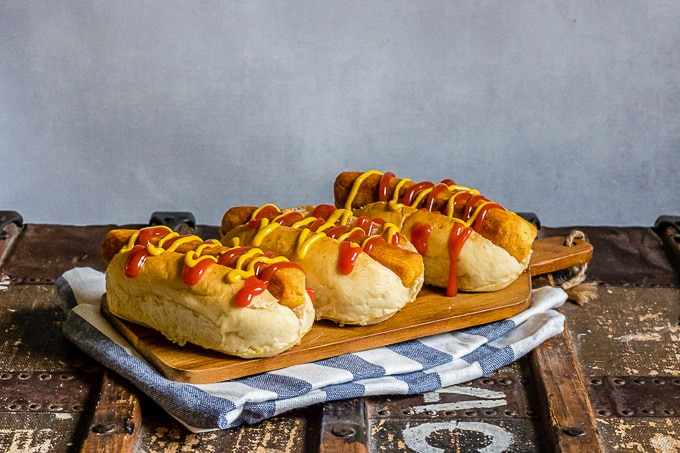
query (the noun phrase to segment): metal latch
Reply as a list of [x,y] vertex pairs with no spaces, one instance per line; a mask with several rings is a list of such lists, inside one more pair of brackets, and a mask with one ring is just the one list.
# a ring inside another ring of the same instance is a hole
[[663,215],[663,216],[658,217],[653,228],[654,232],[660,237],[667,255],[677,273],[680,274],[680,216]]
[[669,227],[673,228],[675,231],[673,238],[676,242],[680,242],[680,216],[663,215],[663,216],[658,217],[653,228],[654,231],[661,236]]
[[533,224],[539,231],[541,228],[541,223],[539,218],[538,215],[532,212],[517,212],[517,216],[518,215],[529,222]]
[[[24,225],[22,216],[17,211],[0,211],[0,268],[3,264],[17,238],[23,229]],[[0,269],[0,291],[8,288],[10,280],[9,277],[3,274]]]
[[166,226],[180,233],[184,233],[193,232],[196,228],[196,223],[194,215],[190,212],[174,211],[157,211],[152,213],[152,215],[149,224],[153,226],[159,225]]

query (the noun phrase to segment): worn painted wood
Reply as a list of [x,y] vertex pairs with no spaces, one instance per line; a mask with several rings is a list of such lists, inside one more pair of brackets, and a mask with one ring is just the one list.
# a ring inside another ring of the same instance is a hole
[[141,405],[136,393],[128,383],[107,370],[104,374],[99,395],[97,400],[87,434],[81,446],[80,453],[98,452],[103,453],[132,453],[136,450],[142,423]]
[[543,406],[544,425],[546,434],[551,440],[556,452],[563,453],[599,452],[604,451],[602,443],[597,431],[597,425],[570,338],[566,325],[563,333],[547,341],[532,351],[531,356],[532,365],[536,379],[540,382],[539,392]]
[[[595,245],[595,256],[589,267],[595,277],[603,276],[602,269],[611,270],[607,284],[601,284],[598,298],[581,307],[568,303],[561,309],[567,318],[570,338],[584,381],[595,375],[662,376],[680,376],[680,367],[676,358],[680,356],[680,289],[672,284],[661,284],[655,279],[666,259],[663,253],[649,253],[657,244],[650,241],[650,235],[629,234],[631,229],[591,228],[588,235]],[[53,371],[77,368],[96,368],[96,364],[78,351],[59,333],[63,315],[53,286],[47,282],[60,273],[63,267],[79,265],[88,261],[80,259],[89,253],[81,242],[64,238],[71,235],[79,237],[90,229],[49,228],[51,232],[60,236],[61,245],[46,253],[36,253],[37,249],[43,250],[42,241],[33,246],[33,241],[43,234],[21,235],[7,263],[15,269],[37,269],[39,273],[18,273],[19,281],[0,293],[0,321],[3,333],[0,350],[5,370]],[[137,451],[164,452],[192,450],[201,451],[267,451],[306,452],[319,450],[321,406],[313,406],[297,413],[284,414],[254,425],[222,431],[196,434],[190,433],[149,400],[142,398],[144,417]],[[78,412],[0,412],[0,450],[72,452],[89,426],[88,414],[92,406]],[[595,413],[596,425],[605,451],[673,451],[680,448],[680,414],[652,417],[627,417],[603,416]],[[438,420],[427,420],[428,414],[419,414],[417,420],[377,417],[369,427],[367,444],[374,446],[368,451],[385,451],[402,446],[400,430],[409,426],[424,425],[423,430]],[[477,438],[479,448],[486,446],[489,439],[459,430],[461,421],[471,421],[466,414],[459,413],[451,417],[450,429],[435,431],[427,440],[428,445],[473,450]],[[475,420],[490,423],[517,434],[520,441],[511,451],[533,451],[531,442],[544,434],[540,432],[531,434],[532,429],[541,429],[539,418],[494,421],[487,419]],[[372,401],[383,401],[390,397],[375,397]],[[613,239],[603,242],[603,232]],[[555,385],[561,382],[556,378],[549,380]],[[48,270],[47,263],[57,264]]]
[[368,429],[365,412],[365,400],[361,397],[348,400],[324,404],[322,415],[319,453],[334,453],[338,452],[349,453],[367,453],[369,448]]
[[366,398],[366,412],[370,437],[368,444],[370,453],[404,451],[424,452],[431,451],[441,451],[472,452],[476,451],[529,453],[547,451],[536,401],[535,389],[527,361],[522,360],[500,369],[488,376],[422,394],[403,396],[382,396]]
[[[661,288],[624,287],[604,285],[599,288],[599,297],[582,307],[567,305],[562,310],[570,321],[570,334],[586,383],[590,376],[606,375],[613,376],[654,376],[663,377],[680,375],[680,288]],[[660,452],[680,450],[680,414],[658,414],[654,417],[640,417],[635,413],[628,417],[605,416],[595,412],[597,427],[607,451],[625,451]],[[679,398],[680,390],[674,386],[668,394],[668,398]]]

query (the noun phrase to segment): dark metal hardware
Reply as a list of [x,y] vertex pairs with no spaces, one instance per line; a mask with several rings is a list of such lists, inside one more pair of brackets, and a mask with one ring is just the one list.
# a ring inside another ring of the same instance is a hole
[[183,228],[186,228],[193,231],[196,227],[196,221],[194,216],[191,212],[171,211],[159,211],[153,212],[149,223],[151,225],[161,225],[169,227],[173,230],[178,231]]
[[5,240],[9,236],[9,232],[5,231],[8,226],[13,224],[20,229],[23,228],[23,218],[18,212],[14,211],[0,211],[0,240]]
[[615,417],[670,417],[680,415],[680,377],[646,376],[596,376],[589,379],[586,383],[595,415],[600,418]]
[[668,227],[672,227],[675,231],[675,240],[680,242],[680,216],[663,215],[658,217],[652,229],[658,234],[662,234]]
[[532,223],[536,228],[540,230],[541,228],[541,223],[539,218],[538,215],[532,212],[517,212],[518,215],[528,221]]
[[14,243],[23,229],[24,225],[22,216],[17,211],[0,211],[0,267],[8,255]]
[[41,372],[0,372],[0,412],[48,412],[71,413],[83,412],[92,388],[92,383],[97,381],[99,375],[86,374],[84,375],[65,372],[61,373]]

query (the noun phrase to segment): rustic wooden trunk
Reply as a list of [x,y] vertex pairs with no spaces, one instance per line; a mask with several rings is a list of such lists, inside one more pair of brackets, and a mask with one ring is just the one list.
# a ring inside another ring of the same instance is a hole
[[[64,338],[61,332],[64,316],[54,284],[56,278],[75,265],[104,270],[99,254],[99,242],[113,225],[79,226],[36,224],[22,224],[20,216],[0,212],[0,321],[3,333],[0,345],[0,450],[14,452],[127,451],[162,452],[195,451],[277,451],[293,452],[380,451],[483,451],[618,451],[655,452],[680,450],[680,283],[678,275],[680,245],[676,219],[665,217],[653,227],[575,227],[585,233],[596,250],[587,272],[588,281],[598,282],[597,298],[580,306],[570,302],[561,309],[568,319],[565,334],[549,340],[528,356],[483,378],[432,394],[356,399],[313,406],[248,426],[218,432],[192,434],[126,382],[88,358]],[[218,236],[216,227],[183,223],[176,227],[193,231],[206,238]],[[541,237],[564,235],[576,228],[541,228]],[[564,275],[551,275],[534,284],[557,284]],[[427,405],[450,403],[450,410],[427,410]]]

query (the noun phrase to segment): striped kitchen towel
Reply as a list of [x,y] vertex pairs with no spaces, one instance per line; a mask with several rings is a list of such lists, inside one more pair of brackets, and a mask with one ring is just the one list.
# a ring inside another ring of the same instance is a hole
[[63,274],[55,283],[67,314],[63,329],[65,336],[87,354],[105,366],[127,379],[191,431],[198,432],[225,429],[245,424],[252,424],[290,410],[328,401],[375,395],[402,395],[424,393],[479,378],[515,361],[546,340],[561,333],[564,328],[564,316],[555,310],[567,300],[567,294],[559,288],[544,287],[532,291],[532,303],[528,309],[507,320],[354,353],[215,384],[185,384],[166,379],[151,367],[100,313],[99,304],[105,289],[105,274],[89,268],[75,268]]

